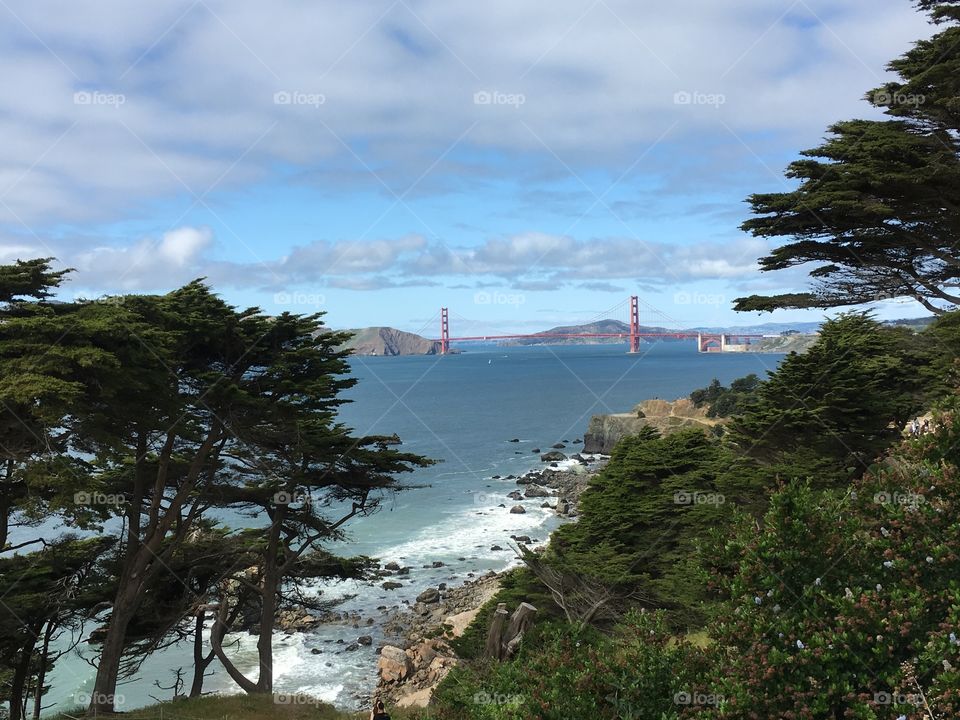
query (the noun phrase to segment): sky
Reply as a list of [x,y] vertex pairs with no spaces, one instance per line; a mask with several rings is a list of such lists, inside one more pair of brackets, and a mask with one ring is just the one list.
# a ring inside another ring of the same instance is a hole
[[[230,303],[277,312],[327,312],[326,323],[337,328],[388,325],[434,337],[440,306],[450,307],[453,335],[467,331],[525,331],[596,318],[636,294],[644,302],[640,322],[684,326],[821,320],[825,311],[732,312],[732,301],[739,296],[804,290],[803,270],[759,274],[757,260],[777,244],[741,232],[750,193],[790,190],[782,171],[800,150],[818,145],[833,121],[881,116],[862,97],[890,77],[884,65],[934,30],[908,0],[681,0],[655,4],[629,0],[369,0],[359,1],[130,0],[0,0],[0,56],[4,89],[0,97],[0,262],[50,255],[75,271],[60,295],[66,298],[167,291],[202,276]],[[926,315],[913,302],[889,301],[872,306],[882,319]]]

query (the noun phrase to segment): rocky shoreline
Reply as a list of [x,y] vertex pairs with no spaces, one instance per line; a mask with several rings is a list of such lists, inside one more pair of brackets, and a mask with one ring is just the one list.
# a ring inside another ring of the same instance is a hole
[[[428,703],[434,689],[459,661],[449,641],[462,635],[482,607],[499,592],[501,574],[492,571],[452,588],[445,584],[425,589],[411,606],[389,614],[383,625],[384,633],[395,641],[378,648],[378,682],[373,695],[391,706],[404,707],[423,707]],[[543,507],[551,507],[560,518],[577,518],[579,499],[590,479],[606,463],[606,458],[575,455],[576,465],[568,469],[552,467],[531,471],[515,479],[518,487],[506,496],[512,500],[544,498]],[[545,542],[523,535],[514,535],[510,538],[515,546],[524,545],[536,550],[544,548]],[[543,453],[542,461],[556,464],[566,459]],[[525,512],[523,505],[513,505],[508,512]]]

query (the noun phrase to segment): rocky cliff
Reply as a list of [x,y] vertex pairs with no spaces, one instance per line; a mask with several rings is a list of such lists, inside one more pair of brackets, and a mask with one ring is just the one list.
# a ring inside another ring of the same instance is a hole
[[643,427],[652,427],[664,434],[686,427],[699,427],[709,429],[723,420],[706,417],[707,407],[697,408],[689,399],[683,398],[672,402],[658,399],[644,400],[629,413],[592,416],[587,432],[584,436],[584,453],[594,453],[609,454],[620,438],[638,433]]
[[431,340],[415,334],[402,331],[389,327],[373,327],[356,330],[349,330],[355,335],[343,346],[352,350],[354,354],[359,355],[397,356],[402,355],[434,355],[440,353],[440,342]]

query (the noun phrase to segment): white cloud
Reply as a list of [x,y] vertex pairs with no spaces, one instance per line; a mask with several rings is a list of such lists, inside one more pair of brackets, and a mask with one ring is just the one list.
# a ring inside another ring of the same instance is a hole
[[[182,194],[191,202],[204,194],[269,178],[278,167],[302,170],[301,179],[334,190],[357,183],[402,192],[420,178],[419,192],[518,170],[480,159],[468,164],[454,153],[432,168],[438,157],[457,142],[481,159],[504,154],[532,158],[531,175],[598,169],[615,175],[667,132],[665,146],[693,153],[704,137],[752,145],[751,133],[784,134],[805,145],[816,142],[829,122],[870,111],[857,97],[881,81],[883,64],[931,30],[907,2],[808,0],[789,9],[768,0],[694,0],[656,5],[619,0],[557,0],[548,4],[495,0],[480,4],[430,0],[413,3],[276,0],[268,4],[246,0],[171,0],[148,7],[119,0],[42,3],[12,0],[0,8],[0,67],[6,86],[0,97],[0,132],[6,140],[0,171],[0,221],[41,228],[67,222],[90,222],[143,213],[152,200]],[[724,95],[723,105],[676,105],[673,95],[681,91]],[[524,104],[474,104],[474,93],[485,90],[524,95]],[[324,97],[322,102],[274,103],[277,91]],[[693,165],[689,172],[717,177],[718,168]],[[75,92],[91,93],[89,103],[76,103]],[[670,169],[646,165],[651,176]]]

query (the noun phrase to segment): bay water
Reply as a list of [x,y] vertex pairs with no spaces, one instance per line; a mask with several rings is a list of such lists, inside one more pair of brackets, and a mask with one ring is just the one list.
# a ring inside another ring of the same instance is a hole
[[[566,443],[568,455],[577,452],[591,415],[626,411],[647,398],[677,399],[717,378],[724,384],[753,372],[763,377],[781,361],[782,355],[743,353],[697,353],[695,341],[643,343],[640,354],[627,354],[623,345],[536,346],[532,347],[467,346],[461,355],[351,358],[352,372],[359,383],[345,395],[352,401],[341,409],[341,419],[359,435],[400,435],[403,449],[438,460],[437,464],[402,477],[403,482],[417,487],[385,498],[378,512],[348,524],[349,541],[330,548],[343,555],[367,555],[411,567],[410,576],[390,578],[404,583],[402,588],[386,591],[375,583],[340,583],[315,589],[325,597],[354,596],[337,609],[359,613],[364,619],[358,629],[349,624],[328,624],[311,633],[278,634],[275,644],[275,688],[277,692],[310,694],[347,709],[357,706],[359,699],[368,696],[376,681],[376,646],[385,640],[378,624],[366,626],[365,618],[382,618],[383,609],[413,602],[417,594],[440,583],[454,585],[491,570],[500,571],[517,562],[511,552],[490,549],[496,544],[508,549],[511,534],[528,535],[543,542],[559,521],[551,510],[540,508],[541,498],[524,502],[526,514],[510,514],[507,494],[518,485],[505,477],[544,467],[534,449],[546,451],[555,443]],[[123,711],[170,698],[174,670],[180,666],[191,677],[191,647],[178,645],[149,657],[134,680],[118,687],[117,709]],[[47,714],[86,704],[95,673],[86,644],[78,652],[60,660],[53,674]],[[256,677],[256,637],[237,633],[232,653],[241,668]],[[204,690],[215,692],[238,691],[215,661]],[[359,635],[373,635],[373,644],[348,651]],[[423,567],[440,560],[442,567]]]

